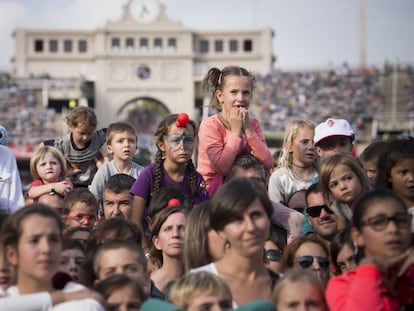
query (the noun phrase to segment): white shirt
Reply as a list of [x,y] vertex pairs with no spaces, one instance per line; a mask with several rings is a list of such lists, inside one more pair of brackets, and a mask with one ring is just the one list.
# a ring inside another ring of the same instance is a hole
[[4,213],[10,214],[16,211],[25,205],[20,177],[15,156],[7,146],[0,145],[0,210]]
[[[17,286],[10,286],[6,292],[0,292],[0,295],[4,295],[0,299],[0,310],[14,310],[37,311],[70,311],[74,310],[79,311],[103,311],[105,310],[100,303],[93,299],[88,299],[74,300],[66,302],[53,306],[50,294],[46,292],[36,293],[32,294],[20,295]],[[68,282],[62,290],[64,292],[72,292],[85,289],[83,285],[72,282]]]

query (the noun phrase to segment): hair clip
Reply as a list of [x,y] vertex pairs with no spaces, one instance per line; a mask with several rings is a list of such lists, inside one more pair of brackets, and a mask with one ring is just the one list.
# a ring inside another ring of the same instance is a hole
[[221,86],[222,80],[222,73],[220,70],[220,74],[217,82],[217,86]]
[[189,117],[188,114],[184,113],[180,113],[177,117],[176,121],[176,125],[177,127],[186,128],[189,121]]
[[167,208],[174,207],[180,207],[181,205],[181,204],[180,200],[176,199],[177,198],[173,198],[169,200],[167,206]]

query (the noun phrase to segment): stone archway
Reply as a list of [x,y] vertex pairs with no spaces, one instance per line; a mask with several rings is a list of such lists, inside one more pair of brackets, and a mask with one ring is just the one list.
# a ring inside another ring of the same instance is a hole
[[138,97],[140,98],[135,98],[125,103],[117,112],[117,119],[131,122],[137,128],[138,142],[138,150],[135,161],[144,166],[149,164],[151,157],[154,153],[153,138],[158,125],[161,120],[170,113],[169,109],[164,104],[158,100],[150,97]]

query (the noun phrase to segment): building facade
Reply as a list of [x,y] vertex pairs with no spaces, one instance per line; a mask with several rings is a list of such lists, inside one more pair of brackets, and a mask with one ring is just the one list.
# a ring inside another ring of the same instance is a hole
[[156,125],[162,117],[169,113],[187,112],[194,119],[200,119],[202,112],[202,107],[206,102],[200,88],[200,82],[210,67],[222,67],[232,64],[242,66],[254,73],[266,74],[271,71],[275,59],[272,49],[273,29],[204,31],[190,29],[175,21],[170,20],[165,14],[165,7],[157,0],[131,0],[125,5],[122,17],[117,21],[108,21],[104,27],[95,30],[75,31],[22,29],[18,28],[14,32],[15,51],[12,60],[14,73],[17,78],[42,77],[53,80],[72,81],[72,88],[60,88],[58,83],[48,84],[46,104],[51,107],[71,101],[76,104],[87,104],[94,107],[101,126],[106,126],[117,120],[129,120],[136,125],[140,138],[140,145],[147,145]]

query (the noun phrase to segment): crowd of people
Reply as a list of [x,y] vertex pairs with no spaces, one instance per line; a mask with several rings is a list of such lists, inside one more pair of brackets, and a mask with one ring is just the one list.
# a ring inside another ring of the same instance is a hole
[[[141,166],[132,160],[138,148],[138,135],[133,125],[126,121],[114,122],[106,128],[98,128],[98,121],[93,108],[78,106],[66,118],[68,133],[39,143],[30,161],[31,185],[23,192],[15,159],[6,142],[0,145],[0,308],[6,310],[168,310],[200,311],[205,310],[332,310],[414,310],[414,140],[410,137],[372,143],[357,156],[354,147],[356,133],[349,120],[329,116],[320,123],[297,110],[301,105],[310,106],[314,85],[323,81],[310,75],[285,77],[282,83],[294,83],[305,92],[293,96],[300,101],[286,104],[295,120],[287,121],[282,149],[276,164],[263,135],[264,124],[252,116],[251,111],[257,80],[247,69],[236,66],[210,68],[202,85],[211,97],[210,106],[215,112],[198,124],[185,113],[168,115],[160,122],[154,135],[154,146],[157,151],[149,165]],[[357,110],[366,93],[348,90]],[[363,85],[376,99],[375,74]],[[329,76],[330,85],[341,86],[343,81],[335,74]],[[339,94],[329,92],[324,95],[328,103],[341,98]]]

